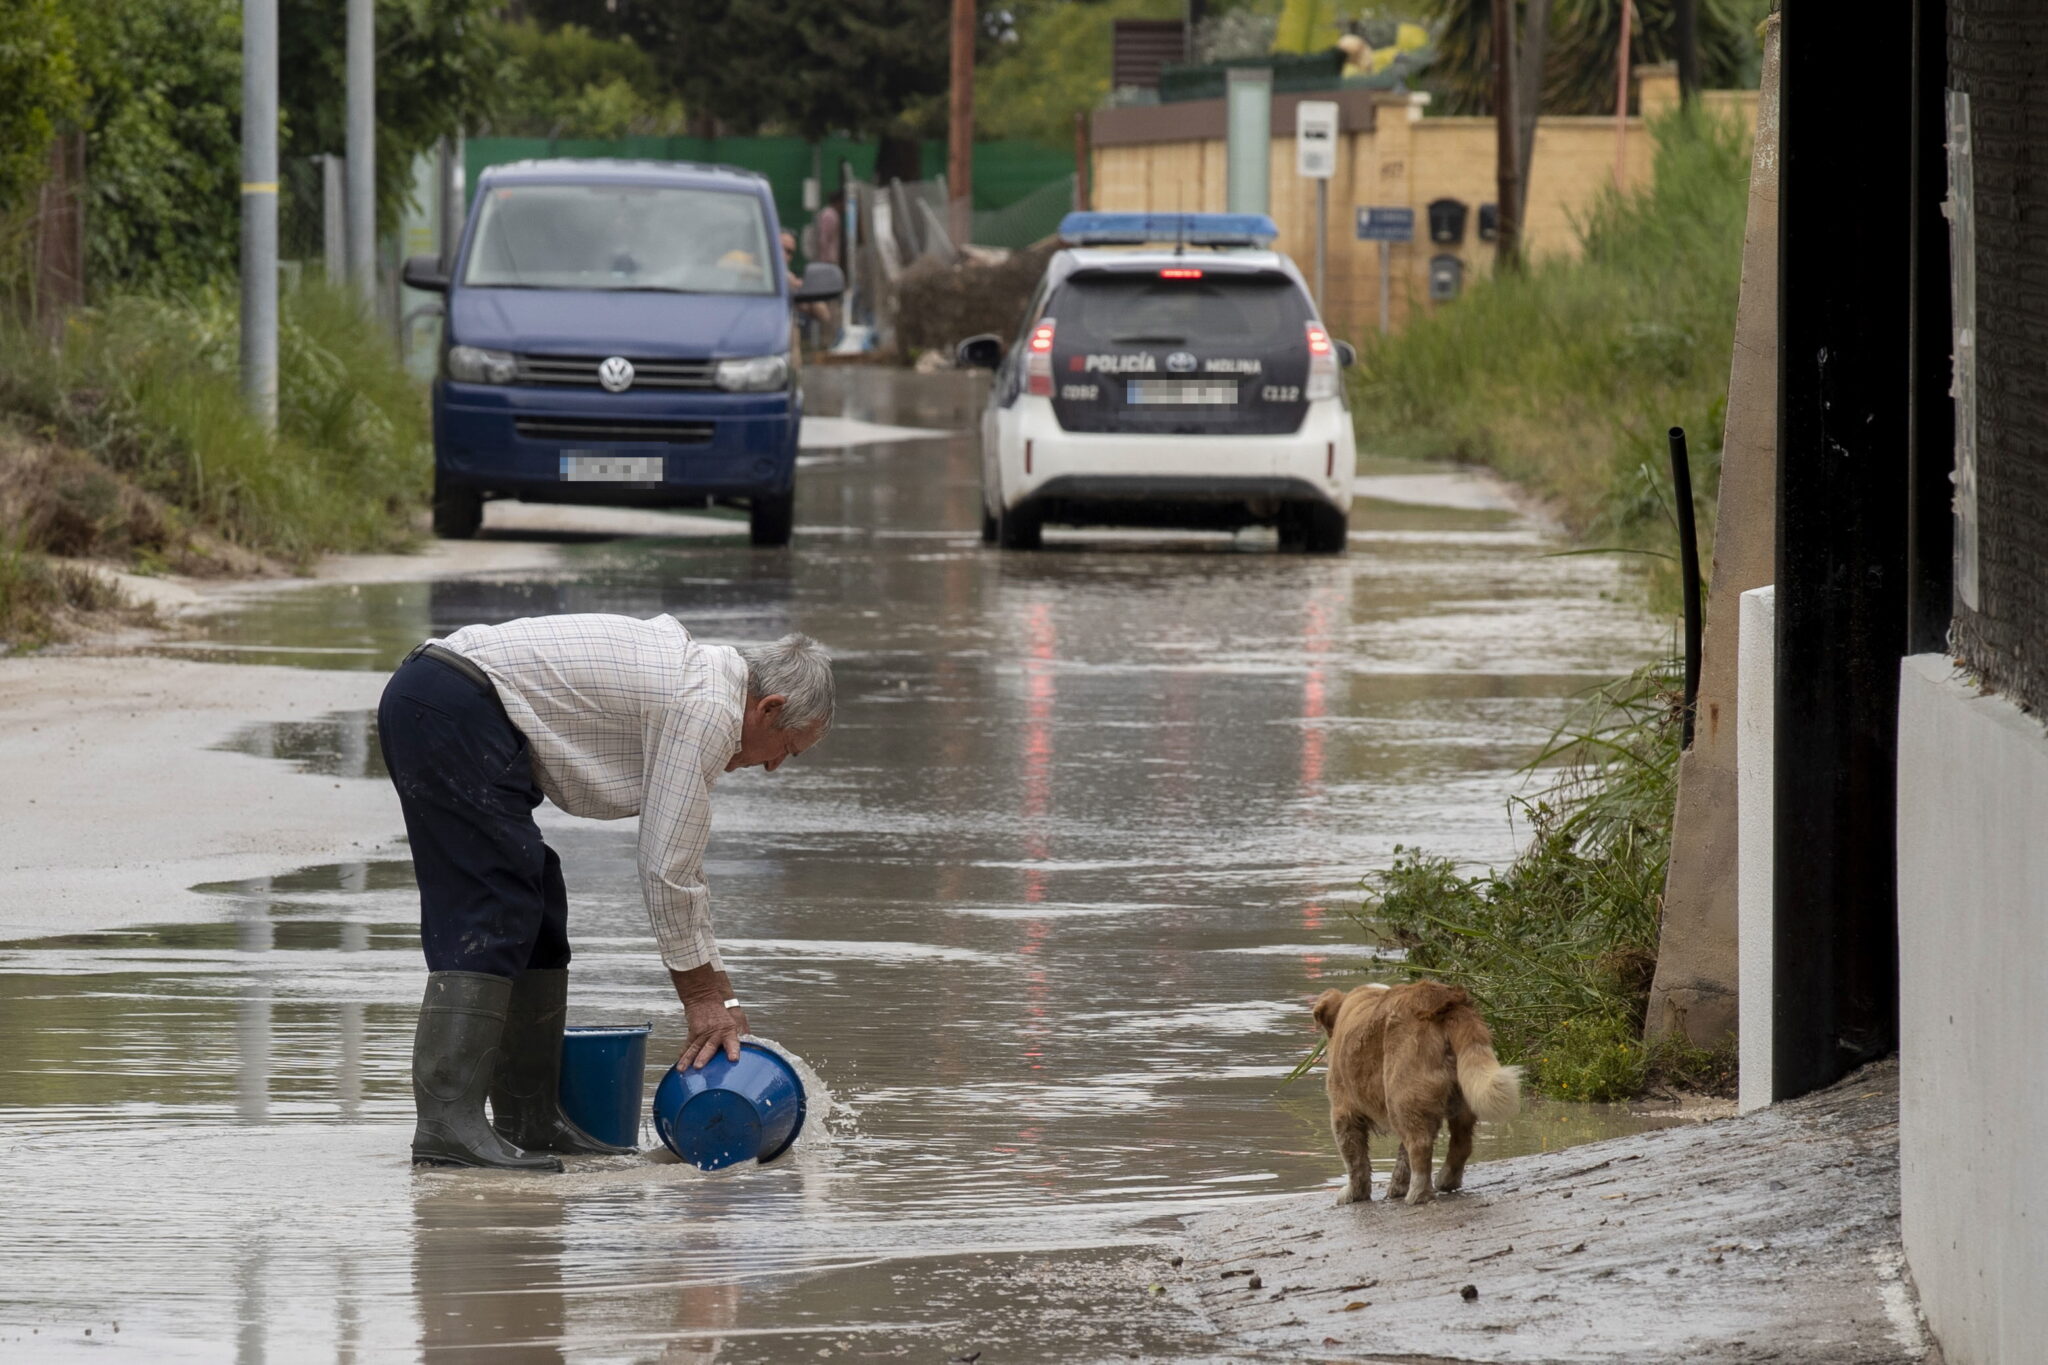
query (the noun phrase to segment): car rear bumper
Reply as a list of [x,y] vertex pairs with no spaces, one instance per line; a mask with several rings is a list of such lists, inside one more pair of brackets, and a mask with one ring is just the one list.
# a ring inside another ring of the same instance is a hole
[[[433,410],[437,475],[444,483],[527,500],[617,504],[661,504],[715,498],[782,494],[792,488],[801,408],[795,393],[737,394],[713,392],[609,394],[562,389],[458,384],[442,379],[434,387]],[[563,478],[563,456],[581,454],[660,457],[662,478],[638,483],[579,482]]]
[[1270,521],[1280,504],[1315,500],[1349,511],[1357,458],[1349,413],[1338,401],[1313,402],[1298,431],[1280,435],[1173,435],[1069,433],[1059,426],[1046,399],[1020,399],[1018,439],[1001,452],[1003,504],[1008,507],[1037,504],[1051,521],[1114,519],[1117,524],[1205,525],[1218,519],[1205,513],[1192,521],[1177,519],[1176,510],[1232,505],[1251,510],[1238,520]]

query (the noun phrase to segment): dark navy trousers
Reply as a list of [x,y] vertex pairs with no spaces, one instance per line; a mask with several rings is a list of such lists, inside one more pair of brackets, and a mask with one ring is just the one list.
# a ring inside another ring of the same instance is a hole
[[379,743],[403,810],[421,901],[421,941],[429,971],[473,971],[514,979],[527,968],[565,968],[571,957],[566,929],[567,903],[559,859],[543,840],[532,813],[543,797],[532,771],[529,743],[508,718],[495,692],[431,656],[415,656],[402,665],[387,684],[378,709]]

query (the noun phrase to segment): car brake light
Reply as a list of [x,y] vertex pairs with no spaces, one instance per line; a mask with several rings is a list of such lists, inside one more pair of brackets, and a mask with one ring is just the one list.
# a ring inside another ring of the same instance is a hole
[[1317,322],[1311,321],[1306,324],[1306,335],[1309,353],[1309,371],[1305,394],[1310,401],[1338,397],[1339,367],[1333,344],[1326,330]]
[[1052,365],[1052,350],[1056,324],[1053,319],[1047,318],[1040,321],[1032,330],[1027,345],[1026,368],[1027,389],[1028,395],[1051,398],[1053,392]]
[[1187,280],[1202,279],[1204,272],[1199,268],[1166,268],[1159,271],[1159,278],[1164,279]]

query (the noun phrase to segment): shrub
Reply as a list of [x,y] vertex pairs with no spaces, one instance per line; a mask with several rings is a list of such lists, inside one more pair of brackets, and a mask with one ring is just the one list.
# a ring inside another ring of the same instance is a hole
[[[424,503],[430,467],[428,418],[422,388],[403,371],[380,327],[339,291],[312,283],[287,296],[280,333],[279,425],[272,435],[248,414],[237,383],[238,334],[234,301],[222,290],[202,290],[176,300],[128,297],[74,316],[54,347],[23,330],[0,332],[0,406],[85,453],[151,496],[188,514],[194,525],[237,545],[304,563],[323,551],[397,547],[411,540],[414,512]],[[77,490],[85,515],[107,499],[86,480]]]

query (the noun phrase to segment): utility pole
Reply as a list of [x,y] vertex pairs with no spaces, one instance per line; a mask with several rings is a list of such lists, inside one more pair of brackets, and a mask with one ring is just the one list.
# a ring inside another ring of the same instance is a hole
[[950,196],[949,227],[956,247],[966,246],[972,234],[973,95],[976,17],[976,0],[952,0],[948,186]]
[[240,212],[241,327],[239,352],[242,393],[252,413],[268,428],[275,427],[277,404],[278,253],[278,92],[277,69],[278,33],[276,0],[243,0],[243,45]]
[[1497,129],[1496,272],[1516,270],[1520,267],[1519,232],[1521,196],[1518,163],[1519,147],[1518,108],[1515,96],[1515,10],[1513,0],[1491,0],[1493,80],[1493,102]]
[[366,304],[375,309],[378,298],[376,271],[374,0],[346,0],[346,164],[349,271],[352,284]]
[[1689,105],[1697,99],[1700,84],[1698,29],[1698,0],[1676,0],[1675,8],[1676,30],[1675,39],[1677,68],[1682,102]]

